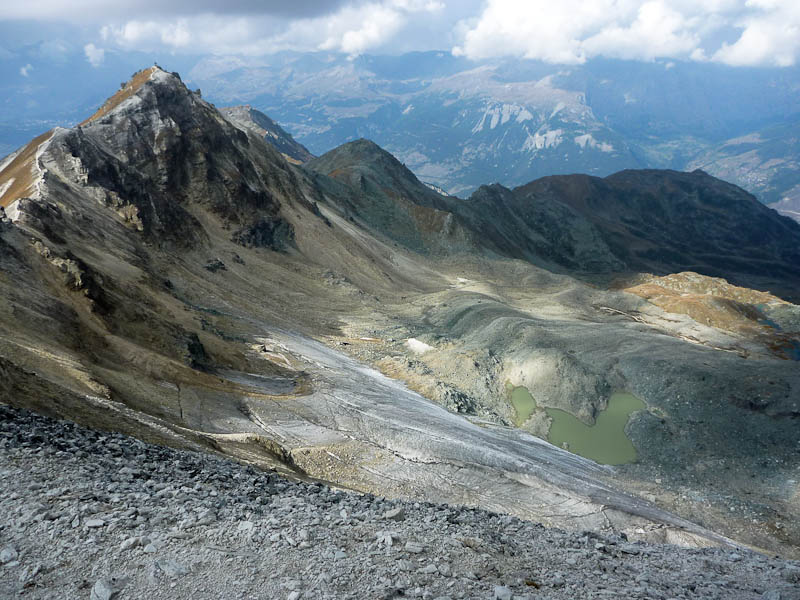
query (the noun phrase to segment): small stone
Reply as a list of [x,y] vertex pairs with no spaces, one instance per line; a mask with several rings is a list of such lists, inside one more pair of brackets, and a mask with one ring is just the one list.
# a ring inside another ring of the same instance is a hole
[[287,598],[287,600],[297,600],[300,598],[301,594],[300,592],[295,590],[295,591],[290,592],[290,593]]
[[785,581],[789,583],[800,583],[800,567],[789,565],[784,568],[781,572],[781,578]]
[[157,552],[157,548],[154,544],[150,543],[147,543],[143,549],[143,552],[151,554]]
[[115,588],[114,583],[111,579],[104,578],[97,581],[93,587],[90,594],[90,600],[111,600],[117,596],[118,592]]
[[167,559],[156,561],[155,566],[169,578],[173,578],[185,575],[190,571],[186,567],[174,561]]
[[379,544],[383,544],[388,547],[393,546],[395,539],[399,536],[391,532],[381,531],[376,534],[376,539]]
[[405,545],[405,551],[416,554],[422,553],[424,551],[424,547],[421,543],[413,541],[408,541]]
[[241,532],[248,532],[252,531],[254,527],[254,523],[250,521],[243,521],[238,524],[237,530]]
[[226,270],[226,265],[218,258],[210,260],[206,263],[205,268],[211,272],[216,272],[222,270]]
[[439,570],[437,566],[433,564],[430,564],[418,570],[419,573],[424,574],[431,574],[438,573]]
[[149,539],[139,536],[135,536],[137,537],[132,537],[125,540],[121,543],[120,548],[121,551],[125,551],[141,546],[146,546],[150,544]]
[[16,549],[11,546],[6,546],[0,553],[0,564],[5,564],[9,563],[14,560],[18,557],[18,553]]
[[506,586],[494,586],[494,594],[493,596],[494,600],[512,600],[512,592],[510,588]]
[[399,507],[385,512],[383,516],[385,520],[399,521],[403,521],[405,518],[405,510],[401,507]]
[[105,526],[105,521],[101,519],[90,519],[85,522],[86,527],[91,528],[100,528]]

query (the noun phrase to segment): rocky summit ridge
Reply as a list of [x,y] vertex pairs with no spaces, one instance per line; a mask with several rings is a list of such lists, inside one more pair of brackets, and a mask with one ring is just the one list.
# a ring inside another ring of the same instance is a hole
[[[575,531],[588,530],[644,542],[760,548],[794,557],[800,544],[797,493],[796,419],[800,411],[800,375],[788,349],[797,337],[800,309],[790,302],[746,296],[750,327],[720,328],[626,291],[645,267],[659,274],[690,265],[724,274],[737,284],[796,286],[792,222],[756,205],[741,191],[700,173],[628,172],[602,180],[582,177],[541,180],[514,190],[491,185],[465,201],[426,188],[402,163],[366,139],[353,142],[299,166],[291,163],[257,131],[233,123],[174,75],[155,67],[136,74],[95,116],[73,129],[56,129],[9,156],[0,169],[5,205],[0,238],[0,401],[168,446],[224,455],[298,480],[323,482],[389,498],[473,506]],[[592,426],[618,390],[636,395],[646,406],[632,415],[624,432],[638,453],[636,462],[611,467],[547,443],[554,410],[569,413],[584,426]],[[693,248],[682,233],[687,218],[698,219],[709,234]],[[525,387],[534,403],[525,414],[518,410],[509,393]],[[764,241],[761,255],[748,262],[747,250]],[[763,228],[760,238],[750,238],[749,220]],[[723,260],[740,240],[739,260]]]
[[314,158],[307,148],[298,142],[287,132],[268,116],[248,105],[221,108],[220,112],[233,123],[250,130],[259,135],[281,152],[288,161],[294,164],[302,164]]

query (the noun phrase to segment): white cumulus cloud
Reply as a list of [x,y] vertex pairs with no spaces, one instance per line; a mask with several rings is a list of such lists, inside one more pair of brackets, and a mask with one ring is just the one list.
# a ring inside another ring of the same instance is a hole
[[84,45],[84,53],[87,59],[92,66],[97,67],[103,63],[105,54],[105,49],[97,47],[92,43]]
[[737,25],[743,29],[739,38],[733,44],[724,44],[713,56],[714,60],[737,66],[753,66],[757,65],[790,66],[794,65],[800,56],[800,1],[783,2],[778,0],[748,0],[745,5],[753,11],[748,15],[739,19]]
[[147,49],[163,46],[171,48],[206,53],[259,55],[285,50],[331,50],[356,55],[381,46],[393,39],[415,15],[441,12],[445,7],[443,2],[428,0],[376,0],[365,2],[346,4],[325,14],[287,20],[270,15],[252,17],[228,15],[223,18],[213,13],[166,19],[137,19],[103,25],[101,32],[104,41],[126,48]]
[[642,60],[669,58],[716,61],[732,65],[791,66],[800,58],[800,0],[560,0],[559,4],[546,0],[487,0],[483,12],[463,29],[462,41],[453,48],[454,54],[480,59],[502,56],[515,56],[566,64],[582,63],[595,56]]

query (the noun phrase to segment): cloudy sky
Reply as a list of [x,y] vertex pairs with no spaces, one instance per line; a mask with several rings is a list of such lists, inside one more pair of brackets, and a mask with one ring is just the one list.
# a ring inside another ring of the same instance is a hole
[[41,31],[44,38],[59,30],[72,37],[69,42],[80,45],[89,64],[101,66],[108,51],[133,51],[258,56],[285,50],[319,50],[340,52],[353,56],[364,53],[395,53],[413,50],[446,50],[475,60],[510,55],[561,64],[578,64],[597,56],[650,61],[659,58],[717,62],[737,66],[793,66],[800,58],[800,0],[558,0],[260,0],[116,0],[40,0],[33,2],[3,2],[0,7],[0,60],[14,50],[10,46]]

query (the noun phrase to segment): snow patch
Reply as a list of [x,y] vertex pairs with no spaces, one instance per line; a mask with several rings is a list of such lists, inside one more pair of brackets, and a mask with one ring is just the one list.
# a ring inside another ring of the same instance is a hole
[[12,222],[16,222],[19,218],[19,200],[15,200],[9,204],[6,208],[6,215]]
[[406,346],[413,352],[416,354],[424,354],[424,353],[434,349],[433,347],[415,338],[409,338],[406,342]]
[[562,110],[566,107],[565,103],[563,102],[558,102],[556,106],[552,112],[550,116],[551,119],[555,116]]
[[0,184],[0,197],[2,197],[15,181],[15,178],[11,178],[4,184]]
[[489,129],[494,129],[499,125],[504,125],[514,117],[515,122],[520,123],[533,119],[533,115],[524,107],[517,104],[503,103],[505,104],[491,104],[486,107],[480,121],[472,128],[472,133],[477,133],[483,130],[488,120]]
[[607,153],[611,152],[615,149],[612,145],[606,142],[599,142],[592,137],[589,133],[574,137],[574,143],[584,150],[586,147],[598,149],[602,152]]
[[550,130],[538,131],[531,135],[529,134],[522,147],[522,151],[535,151],[547,148],[556,147],[561,144],[563,137],[563,129]]
[[523,107],[516,117],[516,122],[521,123],[534,118],[532,114],[526,109]]

